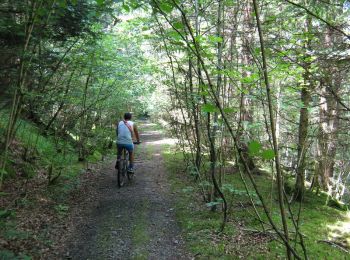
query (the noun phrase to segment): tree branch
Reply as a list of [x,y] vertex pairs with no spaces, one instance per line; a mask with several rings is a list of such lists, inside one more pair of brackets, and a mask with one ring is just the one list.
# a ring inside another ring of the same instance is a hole
[[289,0],[284,0],[288,3],[294,6],[304,10],[305,11],[310,15],[321,21],[331,28],[343,35],[347,38],[350,39],[350,35],[349,35],[342,30],[340,29],[336,26],[332,24],[324,19],[307,8],[306,7],[299,4],[291,1]]

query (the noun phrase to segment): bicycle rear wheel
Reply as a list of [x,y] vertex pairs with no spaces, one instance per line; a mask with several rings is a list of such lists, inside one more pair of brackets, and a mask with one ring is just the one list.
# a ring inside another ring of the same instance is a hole
[[118,186],[119,188],[123,186],[124,186],[127,174],[127,163],[128,163],[126,158],[127,156],[125,149],[122,154],[123,154],[123,156],[121,160],[119,161],[118,170]]

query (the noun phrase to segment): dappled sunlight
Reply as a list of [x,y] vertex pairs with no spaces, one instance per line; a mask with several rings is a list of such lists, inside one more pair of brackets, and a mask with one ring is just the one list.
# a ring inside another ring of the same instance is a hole
[[149,141],[145,142],[146,144],[155,145],[175,145],[177,143],[177,139],[169,138],[166,138],[162,139],[153,141]]
[[334,223],[330,224],[327,225],[327,229],[329,230],[328,235],[328,239],[332,241],[338,241],[349,246],[350,246],[350,212],[347,212],[343,214],[343,218],[340,219]]
[[154,123],[146,122],[148,123],[142,123],[142,127],[155,127],[158,125]]
[[162,132],[158,131],[148,131],[139,135],[144,136],[152,136],[156,134],[160,134]]
[[69,132],[69,137],[70,135],[73,139],[74,140],[76,141],[80,138],[76,135],[74,135],[74,134]]

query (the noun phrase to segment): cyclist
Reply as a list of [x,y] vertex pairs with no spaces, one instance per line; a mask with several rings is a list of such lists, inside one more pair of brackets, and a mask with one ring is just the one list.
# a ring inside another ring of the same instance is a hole
[[128,170],[129,172],[133,172],[134,160],[134,147],[133,138],[136,138],[137,141],[136,144],[140,144],[140,140],[138,131],[137,127],[134,123],[132,120],[131,122],[132,114],[128,112],[124,114],[124,120],[120,121],[117,125],[116,127],[117,143],[117,161],[115,167],[116,168],[118,168],[119,161],[120,161],[123,149],[126,149],[129,153],[129,163]]

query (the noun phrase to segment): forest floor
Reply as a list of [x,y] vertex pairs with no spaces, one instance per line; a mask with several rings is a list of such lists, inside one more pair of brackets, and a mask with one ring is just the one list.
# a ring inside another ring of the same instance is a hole
[[[55,185],[47,185],[44,174],[38,174],[32,179],[20,178],[7,180],[6,188],[0,195],[0,259],[285,259],[285,249],[272,233],[259,231],[260,225],[253,213],[250,199],[246,195],[242,182],[238,174],[229,169],[225,175],[226,184],[223,189],[229,205],[228,221],[224,233],[218,233],[222,218],[222,211],[212,212],[202,199],[201,192],[207,182],[195,183],[194,177],[184,163],[184,155],[176,149],[174,139],[168,139],[157,129],[157,125],[144,122],[141,126],[143,144],[136,146],[135,180],[120,189],[117,186],[117,176],[114,168],[115,156],[103,161],[81,165],[75,170],[76,175],[61,177]],[[349,259],[350,231],[350,213],[338,210],[325,205],[325,198],[309,192],[302,206],[303,210],[301,226],[311,259]],[[262,193],[269,202],[273,218],[277,223],[279,219],[276,188],[268,175],[254,176]],[[262,208],[249,183],[248,185],[258,210],[265,221]],[[297,212],[300,206],[296,204],[292,208]]]
[[191,259],[185,251],[180,229],[176,220],[173,205],[173,195],[170,191],[168,182],[165,176],[165,170],[162,155],[162,143],[166,140],[160,132],[152,130],[146,123],[139,127],[143,132],[141,136],[142,144],[136,147],[135,176],[134,180],[121,188],[117,188],[117,180],[113,162],[105,166],[85,184],[84,190],[71,206],[72,211],[70,219],[70,235],[65,240],[66,247],[62,248],[59,253],[60,257],[68,259]]

